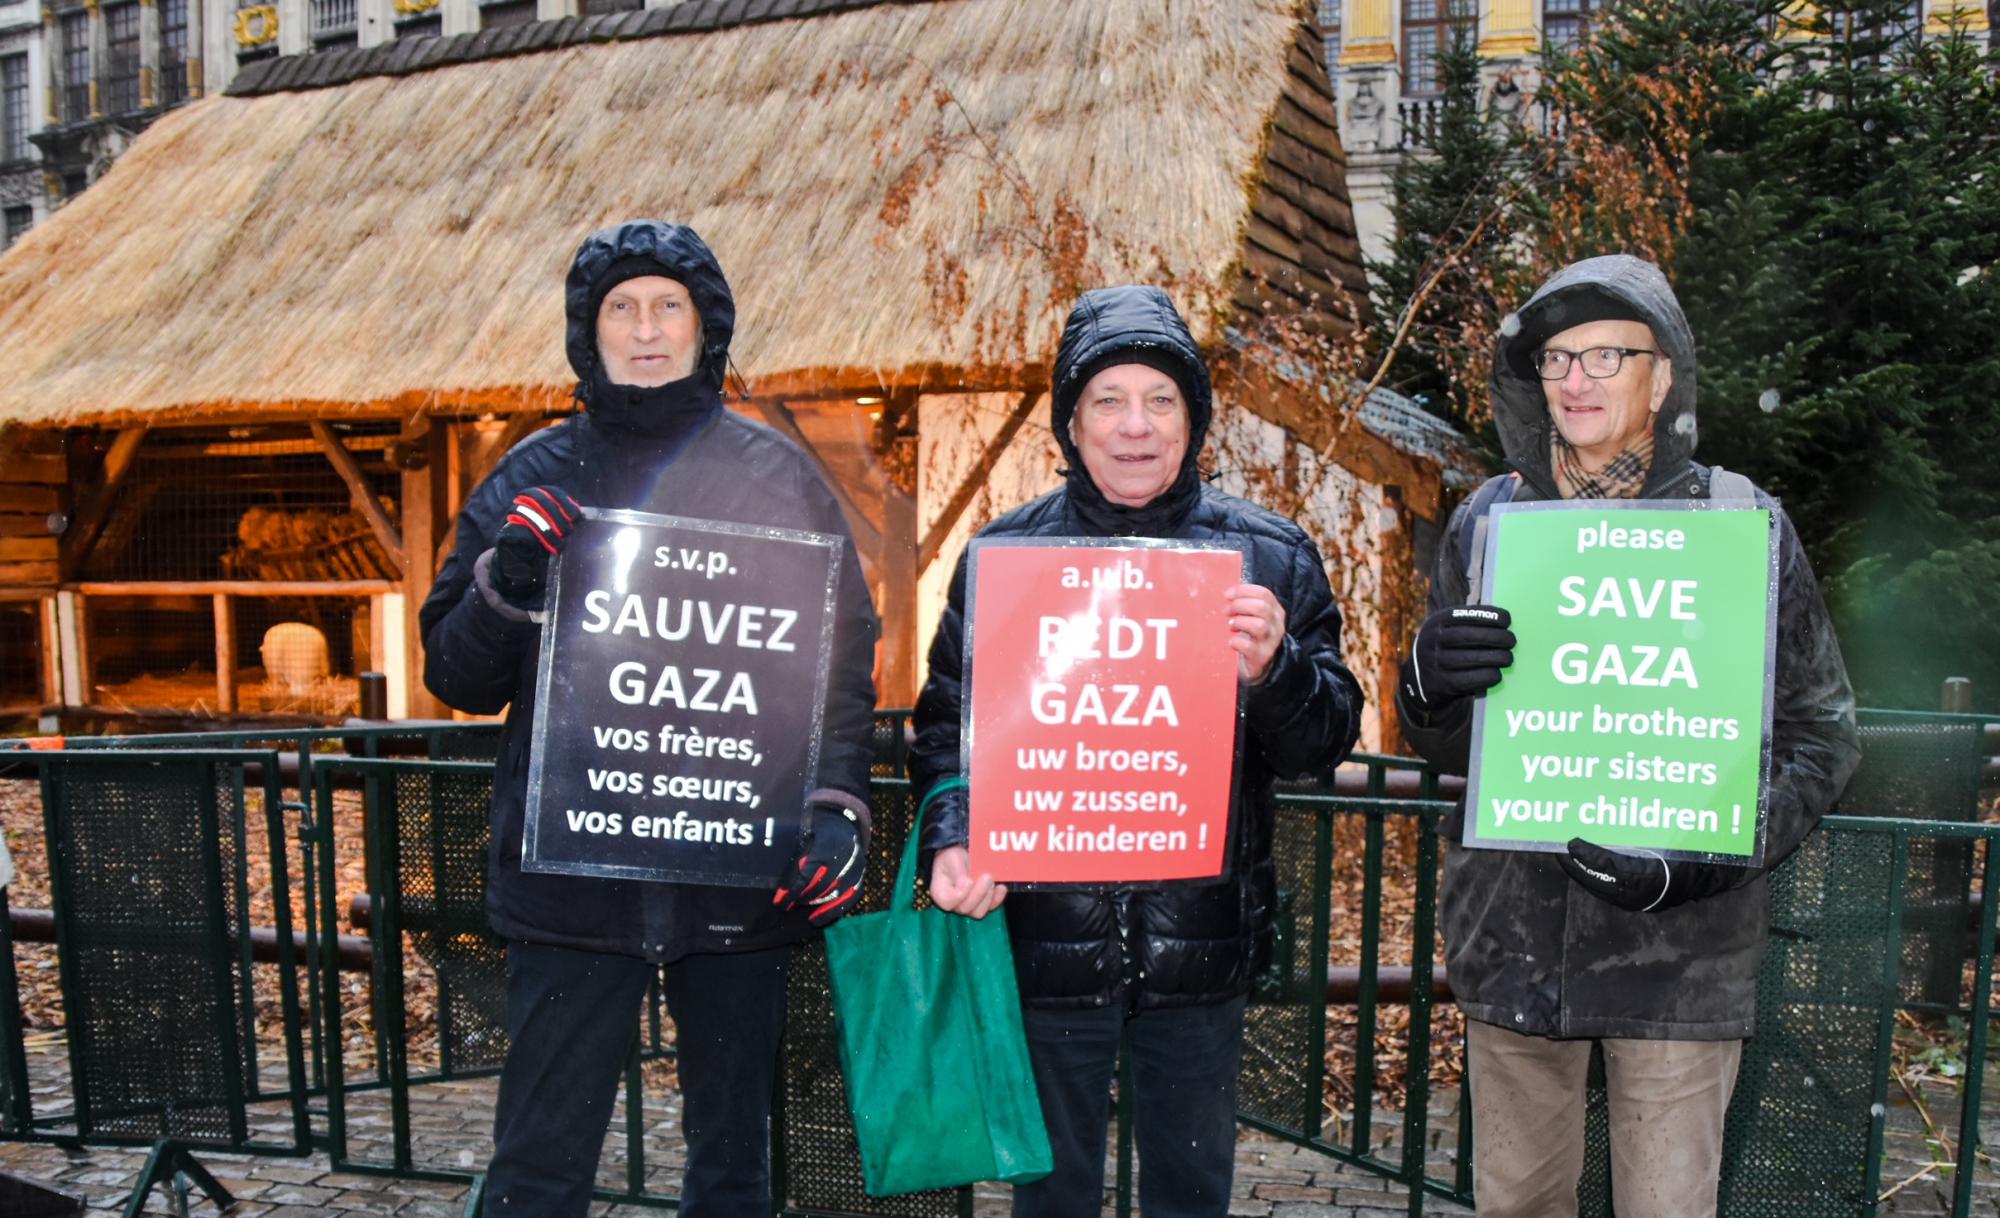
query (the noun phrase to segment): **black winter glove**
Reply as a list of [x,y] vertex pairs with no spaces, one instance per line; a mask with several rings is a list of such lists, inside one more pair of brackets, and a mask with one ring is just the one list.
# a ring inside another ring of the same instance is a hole
[[506,602],[517,608],[533,612],[542,608],[549,566],[575,525],[583,521],[583,508],[565,491],[556,487],[536,486],[516,494],[496,540],[492,571],[493,587]]
[[1477,604],[1444,608],[1430,615],[1418,629],[1411,656],[1403,663],[1401,677],[1405,698],[1428,711],[1463,697],[1481,694],[1500,682],[1503,670],[1512,664],[1516,638],[1508,627],[1512,619],[1506,609]]
[[795,874],[776,890],[773,903],[788,911],[803,903],[810,908],[809,921],[816,927],[825,927],[846,913],[856,899],[865,869],[858,818],[852,809],[815,802],[809,841],[797,863]]
[[1653,853],[1635,854],[1611,850],[1575,837],[1568,842],[1568,854],[1558,857],[1559,863],[1573,880],[1597,897],[1630,912],[1657,912],[1728,890],[1750,877],[1749,868],[1681,861],[1670,862]]

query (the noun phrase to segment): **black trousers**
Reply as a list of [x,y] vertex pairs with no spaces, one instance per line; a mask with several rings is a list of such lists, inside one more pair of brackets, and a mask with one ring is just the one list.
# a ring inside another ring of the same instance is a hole
[[[485,1212],[490,1215],[581,1218],[586,1214],[612,1109],[625,1065],[637,1043],[638,1015],[654,966],[637,958],[517,942],[508,946],[508,1024],[512,1044],[501,1074],[495,1121],[495,1153],[486,1178]],[[664,992],[675,1026],[687,1162],[679,1205],[682,1218],[770,1218],[770,1120],[784,1019],[786,979],[793,949],[788,946],[756,952],[688,956],[664,968]]]
[[1013,1189],[1013,1218],[1099,1218],[1103,1202],[1110,1091],[1122,1033],[1130,1029],[1135,1131],[1139,1165],[1139,1206],[1143,1218],[1223,1218],[1229,1207],[1236,1137],[1235,1102],[1246,998],[1219,1004],[1143,1011],[1129,1017],[1117,1007],[1083,1010],[1023,1010],[1028,1046],[1052,1149],[1054,1170],[1045,1180]]

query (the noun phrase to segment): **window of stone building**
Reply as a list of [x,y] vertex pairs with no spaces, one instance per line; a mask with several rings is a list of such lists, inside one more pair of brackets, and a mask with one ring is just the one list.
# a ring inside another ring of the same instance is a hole
[[26,54],[13,54],[0,59],[0,161],[26,160],[30,156],[29,133],[28,62]]
[[81,9],[62,13],[59,28],[64,77],[63,100],[63,119],[68,122],[81,122],[91,116],[90,93],[92,70],[89,34],[89,14]]
[[401,19],[395,23],[396,38],[431,37],[442,36],[442,14],[436,7],[425,13]]
[[187,76],[188,58],[188,0],[159,0],[161,40],[160,63],[158,77],[158,93],[161,105],[172,105],[187,99],[189,92]]
[[580,0],[580,10],[582,15],[591,16],[621,12],[643,8],[643,0]]
[[107,114],[125,114],[140,109],[139,32],[139,5],[131,0],[104,5],[102,11],[106,29],[107,55],[104,109]]
[[1867,14],[1829,9],[1826,14],[1840,36],[1852,42],[1868,58],[1878,60],[1914,46],[1921,40],[1924,26],[1921,0],[1907,0],[1899,8],[1888,11],[1885,20],[1869,20],[1885,16],[1881,8]]
[[531,23],[536,20],[537,8],[536,0],[487,0],[480,5],[480,27],[486,29]]
[[33,212],[31,206],[24,204],[6,207],[4,213],[4,244],[10,246],[24,234],[33,224]]
[[1565,48],[1573,46],[1581,40],[1588,31],[1593,10],[1601,10],[1605,0],[1543,0],[1543,30],[1546,41],[1555,48]]
[[1469,40],[1474,36],[1479,0],[1403,0],[1402,37],[1403,93],[1410,96],[1434,95],[1442,89],[1437,62],[1440,53],[1458,40]]
[[1323,41],[1325,59],[1331,76],[1338,77],[1341,48],[1342,14],[1344,0],[1319,0],[1317,7],[1317,30]]
[[311,0],[311,36],[315,51],[329,51],[358,45],[357,0]]

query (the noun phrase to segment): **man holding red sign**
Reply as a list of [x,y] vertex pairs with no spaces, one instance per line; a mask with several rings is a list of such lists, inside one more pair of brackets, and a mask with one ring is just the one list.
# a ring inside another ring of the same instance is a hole
[[[1138,658],[1233,650],[1243,704],[1239,752],[1228,784],[1215,798],[1236,804],[1215,870],[1176,886],[1045,889],[1015,893],[970,862],[972,825],[961,726],[965,698],[968,560],[961,556],[930,655],[930,675],[916,708],[912,779],[928,813],[921,831],[937,906],[981,918],[1005,903],[1030,1052],[1055,1162],[1048,1179],[1014,1189],[1016,1218],[1099,1214],[1111,1082],[1120,1038],[1130,1024],[1143,1209],[1153,1216],[1226,1214],[1233,1163],[1235,1094],[1244,1007],[1253,980],[1269,963],[1275,920],[1272,781],[1331,768],[1349,752],[1358,732],[1362,694],[1339,657],[1339,619],[1319,552],[1296,523],[1204,485],[1196,465],[1213,410],[1208,369],[1188,328],[1163,291],[1128,285],[1085,293],[1068,318],[1056,360],[1050,422],[1068,465],[1064,486],[996,520],[978,534],[982,543],[1152,539],[1241,550],[1241,576],[1188,612],[1134,617],[1123,631],[1107,622],[1084,638],[1064,638],[1069,625],[1052,627],[1051,645],[1082,661],[1126,647]],[[1184,708],[1161,705],[1154,693],[1168,682],[1131,693],[1081,684],[1036,693],[1036,718],[1121,732],[1125,759],[1147,755]],[[1104,789],[1130,787],[1113,774]]]

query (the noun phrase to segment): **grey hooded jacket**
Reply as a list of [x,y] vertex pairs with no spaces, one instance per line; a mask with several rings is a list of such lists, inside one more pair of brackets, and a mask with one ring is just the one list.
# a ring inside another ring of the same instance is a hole
[[[1460,849],[1449,844],[1441,903],[1449,982],[1467,1016],[1523,1033],[1560,1037],[1720,1040],[1748,1037],[1754,1028],[1756,979],[1768,935],[1767,880],[1761,871],[1731,890],[1658,913],[1626,913],[1571,882],[1551,854]],[[1550,462],[1551,419],[1542,389],[1526,361],[1541,336],[1567,327],[1562,316],[1580,292],[1608,292],[1646,315],[1661,348],[1672,361],[1673,385],[1655,420],[1655,453],[1642,498],[1707,498],[1711,470],[1695,462],[1696,360],[1690,328],[1663,274],[1650,262],[1622,255],[1587,259],[1564,269],[1537,292],[1496,342],[1491,401],[1506,458],[1521,479],[1515,501],[1558,499]],[[1859,758],[1852,695],[1839,646],[1798,535],[1777,502],[1759,489],[1757,503],[1773,510],[1780,533],[1774,716],[1767,828],[1767,871],[1789,855],[1837,798]],[[1448,773],[1467,772],[1472,708],[1468,698],[1426,714],[1399,696],[1405,735],[1419,752]],[[1471,601],[1457,513],[1441,540],[1430,592],[1430,611]]]

